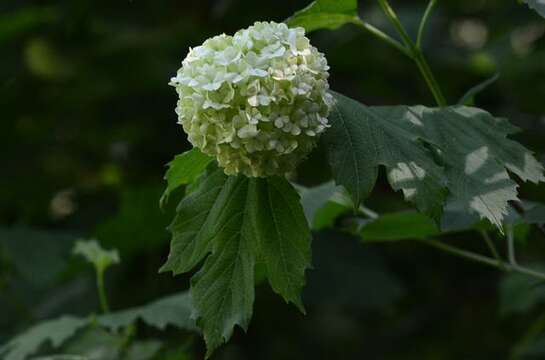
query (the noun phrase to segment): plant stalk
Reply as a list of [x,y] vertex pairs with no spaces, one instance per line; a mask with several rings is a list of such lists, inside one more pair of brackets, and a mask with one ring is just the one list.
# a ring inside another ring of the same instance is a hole
[[522,266],[509,264],[504,262],[500,262],[496,259],[481,255],[446,244],[435,240],[425,239],[420,239],[419,241],[425,244],[459,257],[500,269],[508,272],[512,271],[527,275],[541,280],[545,280],[545,274]]
[[382,41],[395,48],[408,57],[412,59],[414,54],[410,51],[401,43],[379,29],[372,25],[364,21],[357,17],[352,23],[363,29]]
[[419,26],[416,44],[417,49],[422,49],[422,40],[427,22],[435,6],[437,1],[435,0],[430,0],[422,18]]
[[504,267],[504,264],[502,258],[501,258],[497,249],[489,235],[486,231],[482,230],[479,232],[490,250],[493,256],[498,262],[500,266]]
[[[387,0],[378,0],[383,11],[398,33],[405,45],[404,48],[408,50],[411,55],[410,57],[414,60],[421,74],[433,95],[434,98],[438,106],[447,106],[446,100],[439,85],[434,76],[429,65],[426,60],[419,45],[416,45],[403,26],[397,15]],[[419,32],[423,33],[426,22],[431,13],[431,8],[428,7],[427,12],[424,16],[421,23],[421,28]]]
[[96,272],[96,277],[97,287],[99,298],[101,309],[104,314],[109,313],[109,306],[106,294],[104,282],[104,269],[98,269],[97,267]]

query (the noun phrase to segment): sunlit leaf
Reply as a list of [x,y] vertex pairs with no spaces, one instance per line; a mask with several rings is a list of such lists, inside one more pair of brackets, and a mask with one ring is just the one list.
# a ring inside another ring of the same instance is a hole
[[420,106],[368,107],[335,92],[337,102],[330,117],[331,127],[326,133],[330,162],[336,182],[349,190],[357,205],[373,190],[378,172],[378,165],[386,166],[389,183],[396,190],[402,190],[406,199],[415,203],[418,209],[438,221],[446,202],[466,213],[473,213],[487,219],[501,229],[503,219],[507,212],[509,200],[517,200],[516,184],[510,177],[507,170],[515,174],[522,180],[536,183],[544,180],[543,167],[524,146],[506,137],[518,130],[506,120],[493,117],[483,110],[460,106],[433,109]]
[[298,11],[286,21],[289,27],[294,27],[299,26],[303,27],[309,32],[322,28],[335,29],[347,23],[355,21],[358,17],[357,10],[357,0],[316,0],[303,9]]

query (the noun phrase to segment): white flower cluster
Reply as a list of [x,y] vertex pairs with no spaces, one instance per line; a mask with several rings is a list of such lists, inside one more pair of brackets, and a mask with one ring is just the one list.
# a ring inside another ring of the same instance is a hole
[[284,174],[291,171],[316,146],[318,135],[328,127],[327,117],[333,100],[328,91],[328,66],[324,55],[311,45],[302,28],[288,28],[284,23],[256,22],[253,26],[237,32],[234,36],[220,35],[207,40],[201,46],[191,49],[170,85],[174,86],[179,96],[176,111],[190,142],[204,153],[215,157],[227,175],[242,174],[253,177],[261,177]]

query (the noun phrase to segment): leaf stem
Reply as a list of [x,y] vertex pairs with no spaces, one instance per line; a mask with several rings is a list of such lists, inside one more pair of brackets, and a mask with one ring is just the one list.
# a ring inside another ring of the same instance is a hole
[[509,264],[502,262],[501,263],[496,259],[485,256],[450,245],[444,243],[436,240],[426,239],[419,239],[420,242],[453,255],[493,267],[506,271],[512,271],[527,275],[538,279],[545,280],[545,274],[522,266]]
[[513,227],[510,225],[505,225],[507,243],[508,249],[508,259],[509,263],[513,265],[517,265],[515,253],[514,236]]
[[101,309],[103,313],[109,313],[109,306],[106,294],[104,282],[104,269],[97,268],[96,271],[96,279],[97,287],[99,298]]
[[[433,95],[438,106],[446,106],[447,104],[446,100],[420,48],[415,44],[403,26],[397,15],[387,0],[378,0],[379,3],[383,11],[398,33],[405,45],[405,48],[413,55],[411,57],[415,62],[420,71],[420,72]],[[431,9],[427,16],[428,18],[432,10]]]
[[437,1],[435,0],[430,0],[427,6],[422,18],[419,26],[416,44],[417,49],[422,49],[422,40],[425,28],[428,20],[435,6]]
[[379,29],[372,25],[366,22],[359,18],[355,18],[352,23],[360,27],[379,39],[394,47],[408,57],[412,59],[414,54],[408,49],[401,43]]
[[501,258],[497,249],[489,235],[486,231],[482,230],[480,231],[479,231],[481,235],[491,252],[494,257],[503,269],[504,265],[502,258]]

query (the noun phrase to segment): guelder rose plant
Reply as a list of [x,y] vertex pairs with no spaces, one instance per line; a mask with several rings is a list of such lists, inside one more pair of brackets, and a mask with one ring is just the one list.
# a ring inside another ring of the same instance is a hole
[[328,66],[324,55],[311,45],[303,28],[289,28],[284,23],[258,22],[253,25],[230,36],[223,34],[207,40],[200,46],[190,50],[176,76],[170,80],[179,96],[176,112],[190,142],[205,154],[213,156],[228,175],[242,174],[252,177],[282,175],[295,169],[296,165],[316,146],[318,137],[328,126],[327,116],[333,100],[328,91]]
[[[385,170],[388,182],[429,219],[430,235],[437,235],[442,230],[471,230],[482,220],[488,220],[505,238],[510,248],[508,261],[503,260],[485,231],[481,231],[494,257],[477,254],[428,238],[422,242],[444,251],[504,270],[520,272],[543,280],[545,275],[515,263],[512,223],[525,221],[524,207],[518,200],[516,176],[520,181],[544,182],[543,166],[527,148],[509,138],[517,129],[505,119],[495,117],[483,110],[465,106],[478,90],[470,90],[457,105],[449,106],[421,50],[422,36],[436,0],[431,0],[422,18],[416,41],[408,34],[387,0],[377,2],[398,33],[400,42],[358,17],[357,0],[316,0],[283,23],[259,22],[232,35],[219,35],[190,50],[177,73],[170,82],[180,96],[175,110],[193,149],[174,158],[166,174],[168,184],[162,202],[177,188],[187,184],[189,190],[179,203],[170,230],[172,234],[171,251],[162,270],[178,274],[200,268],[191,279],[190,292],[193,314],[207,344],[207,357],[231,336],[236,324],[246,329],[252,316],[255,283],[266,279],[274,291],[304,311],[300,295],[305,283],[305,272],[311,265],[310,233],[317,211],[332,201],[353,219],[366,218],[365,225],[382,218],[362,205],[374,187],[381,165]],[[414,106],[370,107],[328,89],[329,68],[325,56],[312,46],[304,32],[322,28],[333,29],[345,24],[355,25],[390,45],[415,64],[439,107]],[[334,182],[314,189],[296,188],[286,178],[317,145],[319,137],[323,137],[323,143]],[[334,225],[336,213],[326,213]],[[256,269],[264,276],[255,279]]]

